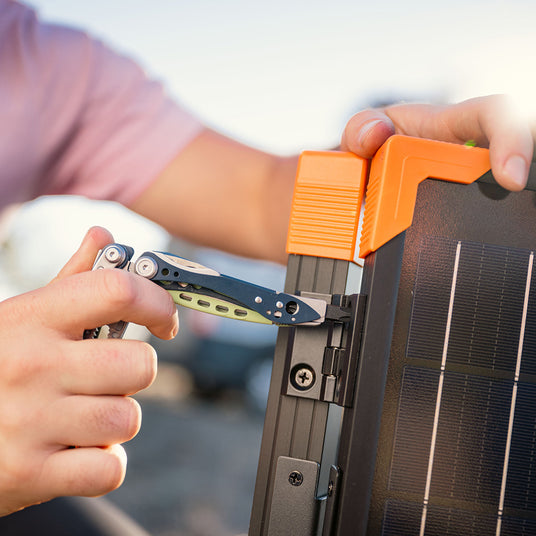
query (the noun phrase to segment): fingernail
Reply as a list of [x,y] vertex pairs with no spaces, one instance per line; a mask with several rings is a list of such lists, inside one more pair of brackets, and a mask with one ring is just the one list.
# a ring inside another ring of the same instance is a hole
[[382,119],[378,119],[369,122],[360,128],[359,134],[357,142],[362,148],[364,146],[367,138],[369,134],[378,124],[382,123]]
[[503,170],[505,175],[516,185],[522,188],[526,185],[527,175],[527,165],[525,159],[518,155],[514,155],[509,158],[506,163]]

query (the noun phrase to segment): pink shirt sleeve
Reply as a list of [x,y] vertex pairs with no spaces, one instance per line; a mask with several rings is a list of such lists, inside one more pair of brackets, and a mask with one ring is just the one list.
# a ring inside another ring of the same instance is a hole
[[165,167],[203,128],[199,121],[167,96],[161,84],[150,79],[135,62],[112,51],[80,31],[39,22],[32,10],[9,0],[0,0],[0,93],[8,96],[0,100],[0,114],[3,118],[3,131],[10,134],[4,149],[0,148],[0,166],[9,172],[0,181],[1,192],[16,201],[45,194],[75,194],[97,199],[116,200],[128,206]]

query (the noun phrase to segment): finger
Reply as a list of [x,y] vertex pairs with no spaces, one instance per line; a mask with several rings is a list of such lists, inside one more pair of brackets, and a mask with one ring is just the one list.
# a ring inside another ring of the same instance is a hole
[[138,432],[141,425],[141,410],[139,405],[133,398],[118,396],[93,396],[73,395],[59,400],[54,406],[53,411],[49,412],[48,417],[43,417],[43,424],[45,441],[52,445],[75,445],[79,447],[95,447],[106,446],[127,441],[133,438]]
[[114,490],[121,485],[125,477],[127,461],[126,453],[121,445],[113,445],[106,448],[88,448],[64,449],[56,452],[49,456],[45,463],[39,480],[34,487],[35,493],[39,500],[46,500],[59,496],[99,496]]
[[77,251],[60,271],[54,280],[61,279],[73,274],[84,271],[91,270],[95,259],[99,251],[107,245],[113,242],[113,236],[105,229],[101,227],[93,227],[89,229]]
[[149,280],[122,270],[111,269],[79,273],[55,282],[40,290],[41,308],[33,307],[34,313],[40,313],[41,322],[64,333],[68,333],[74,338],[80,338],[83,331],[123,320],[146,326],[155,336],[165,339],[173,338],[178,330],[178,319],[176,307],[169,293]]
[[490,158],[493,174],[498,183],[507,189],[515,191],[521,190],[526,186],[534,145],[528,122],[519,113],[507,99],[497,98],[491,106],[481,107],[478,120],[485,135],[489,140]]
[[412,105],[400,105],[387,108],[386,112],[393,121],[398,133],[457,143],[464,143],[470,140],[475,141],[478,146],[489,147],[492,171],[498,183],[510,190],[519,190],[525,187],[533,151],[533,141],[527,119],[522,116],[507,97],[499,95],[491,97],[484,97],[472,99],[450,106]]
[[343,135],[341,146],[342,150],[348,150],[369,159],[387,139],[389,132],[455,143],[464,143],[472,139],[480,146],[490,148],[490,159],[493,173],[499,184],[510,190],[520,190],[525,186],[533,153],[534,143],[527,120],[521,116],[505,96],[494,96],[471,99],[451,106],[437,106],[425,104],[404,104],[390,106],[384,109],[368,110],[356,114],[348,123]]
[[95,340],[70,341],[65,345],[64,359],[61,368],[60,385],[68,394],[103,395],[130,395],[148,387],[155,379],[157,368],[157,358],[155,350],[148,343],[132,340],[123,340],[103,339]]
[[388,138],[395,133],[395,126],[390,118],[378,108],[377,110],[365,110],[353,116],[347,124],[342,136],[341,145],[341,149],[345,151],[350,151],[364,158],[371,158]]

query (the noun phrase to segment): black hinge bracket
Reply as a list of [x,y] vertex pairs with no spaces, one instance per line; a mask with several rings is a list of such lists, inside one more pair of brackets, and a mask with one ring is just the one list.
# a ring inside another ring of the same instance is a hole
[[366,296],[360,294],[346,295],[331,295],[301,292],[301,296],[323,299],[328,303],[325,322],[321,325],[313,328],[296,326],[289,341],[286,372],[288,376],[288,381],[283,394],[324,401],[347,407],[352,405],[365,310]]

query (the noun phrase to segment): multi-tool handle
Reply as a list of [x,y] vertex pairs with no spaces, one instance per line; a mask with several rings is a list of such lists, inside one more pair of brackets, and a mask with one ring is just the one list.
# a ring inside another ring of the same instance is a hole
[[[135,251],[131,247],[114,243],[107,246],[100,251],[94,263],[93,270],[108,269],[124,269],[146,278],[168,291],[176,304],[211,314],[244,321],[285,326],[314,326],[322,324],[327,318],[339,320],[340,315],[332,318],[333,306],[321,299],[299,296],[273,290],[222,274],[210,268],[168,253],[149,251],[142,254],[136,261],[131,260]],[[109,338],[122,338],[128,324],[123,320],[109,325],[84,331],[84,339]]]
[[[95,260],[92,270],[96,270],[113,268],[124,269],[129,269],[130,264],[134,251],[131,247],[119,244],[110,244],[101,250]],[[129,323],[120,321],[109,325],[87,330],[84,331],[83,339],[94,339],[111,338],[118,339],[122,338]]]
[[212,314],[251,322],[282,325],[318,325],[324,321],[327,304],[322,300],[308,298],[277,291],[222,274],[212,269],[171,254],[151,251],[144,253],[130,268],[138,274],[148,278],[169,292],[177,304]]

